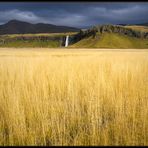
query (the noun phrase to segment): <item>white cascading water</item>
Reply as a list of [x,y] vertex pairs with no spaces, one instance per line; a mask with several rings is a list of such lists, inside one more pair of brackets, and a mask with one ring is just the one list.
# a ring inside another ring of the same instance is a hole
[[69,41],[69,36],[68,35],[66,36],[65,47],[69,46],[68,45]]

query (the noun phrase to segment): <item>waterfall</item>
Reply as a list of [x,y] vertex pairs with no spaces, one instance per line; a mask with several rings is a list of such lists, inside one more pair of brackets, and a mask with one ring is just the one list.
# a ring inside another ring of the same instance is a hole
[[68,34],[66,37],[65,46],[66,48],[68,46],[69,38]]

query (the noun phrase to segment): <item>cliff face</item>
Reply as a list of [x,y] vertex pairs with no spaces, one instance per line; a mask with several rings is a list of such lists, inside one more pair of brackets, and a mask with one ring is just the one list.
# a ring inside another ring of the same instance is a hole
[[21,36],[13,36],[15,37],[7,36],[0,36],[0,47],[24,47],[22,46],[27,47],[61,47],[65,45],[65,41],[66,37],[64,35],[62,36],[23,36],[19,35]]
[[141,38],[148,39],[148,32],[142,32],[134,30],[130,28],[126,28],[122,26],[112,25],[101,25],[99,26],[95,26],[89,29],[84,31],[82,30],[76,35],[75,39],[80,40],[86,37],[87,37],[91,36],[96,37],[97,33],[100,34],[102,34],[106,32],[111,33],[117,33],[122,35],[126,35],[132,37]]

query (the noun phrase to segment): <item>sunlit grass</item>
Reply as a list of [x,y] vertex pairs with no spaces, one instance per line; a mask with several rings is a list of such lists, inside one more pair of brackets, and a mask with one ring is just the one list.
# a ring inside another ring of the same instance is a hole
[[11,49],[2,49],[0,52],[0,145],[148,145],[148,52],[145,50],[108,50],[104,51],[98,50],[73,50],[69,49],[53,50],[25,49],[27,50]]
[[145,32],[148,32],[148,26],[143,26],[133,25],[131,26],[125,26],[126,28],[130,28],[134,30]]

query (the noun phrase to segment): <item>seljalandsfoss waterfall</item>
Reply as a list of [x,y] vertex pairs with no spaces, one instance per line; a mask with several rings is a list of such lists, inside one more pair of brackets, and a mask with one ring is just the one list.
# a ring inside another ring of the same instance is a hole
[[69,35],[66,36],[65,47],[68,47],[69,39]]

